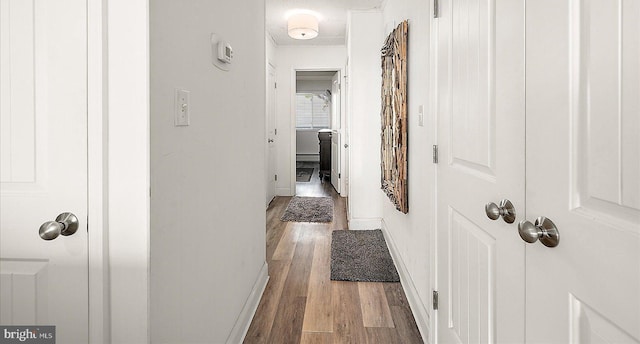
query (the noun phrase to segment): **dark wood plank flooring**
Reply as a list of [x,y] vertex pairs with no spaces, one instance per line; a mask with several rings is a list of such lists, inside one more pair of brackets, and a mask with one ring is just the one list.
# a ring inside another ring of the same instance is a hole
[[331,232],[335,230],[347,230],[346,200],[337,194],[329,181],[321,182],[318,176],[318,163],[301,163],[299,167],[316,167],[310,182],[296,184],[296,195],[313,197],[330,196],[334,201],[334,220],[330,223],[309,223],[283,222],[279,220],[291,197],[276,197],[267,210],[267,258],[270,278],[246,337],[244,343],[371,343],[423,343],[400,283],[375,283],[330,281],[330,254]]

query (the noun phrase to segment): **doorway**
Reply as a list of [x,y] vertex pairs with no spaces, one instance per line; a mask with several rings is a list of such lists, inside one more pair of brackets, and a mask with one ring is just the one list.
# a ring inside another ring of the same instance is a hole
[[293,91],[293,116],[295,143],[292,153],[292,164],[295,168],[295,183],[294,194],[300,196],[315,196],[334,192],[340,195],[342,174],[341,161],[341,137],[343,133],[343,107],[341,93],[341,72],[338,68],[327,70],[295,70],[295,87]]

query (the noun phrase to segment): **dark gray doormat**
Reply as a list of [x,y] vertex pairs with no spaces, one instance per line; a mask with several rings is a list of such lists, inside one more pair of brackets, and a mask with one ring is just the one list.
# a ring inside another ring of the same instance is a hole
[[312,168],[296,168],[296,182],[309,182],[311,179],[314,169]]
[[333,219],[333,201],[331,197],[296,197],[298,196],[292,198],[281,218],[282,221],[297,222],[331,222]]
[[337,230],[332,232],[331,255],[331,280],[367,282],[400,282],[399,276],[387,247],[382,231],[379,229],[375,230]]

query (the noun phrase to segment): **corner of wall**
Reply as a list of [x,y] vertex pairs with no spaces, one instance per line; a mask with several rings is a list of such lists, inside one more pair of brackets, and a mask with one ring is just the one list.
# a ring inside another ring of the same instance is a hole
[[430,313],[424,302],[420,297],[417,289],[406,266],[394,241],[389,232],[384,219],[381,219],[381,227],[390,252],[398,271],[403,289],[406,295],[418,328],[423,339],[427,343],[429,343],[431,330],[430,327]]
[[267,285],[269,279],[267,262],[265,261],[256,281],[246,302],[232,329],[230,334],[226,341],[227,344],[242,343],[244,340],[259,304],[261,298]]

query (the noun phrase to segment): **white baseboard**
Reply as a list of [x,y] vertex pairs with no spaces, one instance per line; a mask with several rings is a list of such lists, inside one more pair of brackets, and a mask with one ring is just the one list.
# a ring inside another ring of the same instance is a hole
[[226,341],[227,344],[239,344],[243,342],[256,311],[265,288],[269,279],[267,262],[265,262],[261,270],[249,296],[229,336]]
[[290,188],[276,188],[276,196],[293,196],[293,195]]
[[353,218],[349,220],[349,229],[356,230],[372,230],[381,228],[381,218]]
[[401,283],[420,333],[425,343],[429,343],[430,337],[430,326],[429,322],[430,316],[423,302],[420,297],[411,277],[392,238],[389,234],[383,218],[382,221],[382,230],[390,252],[398,271],[400,277]]

